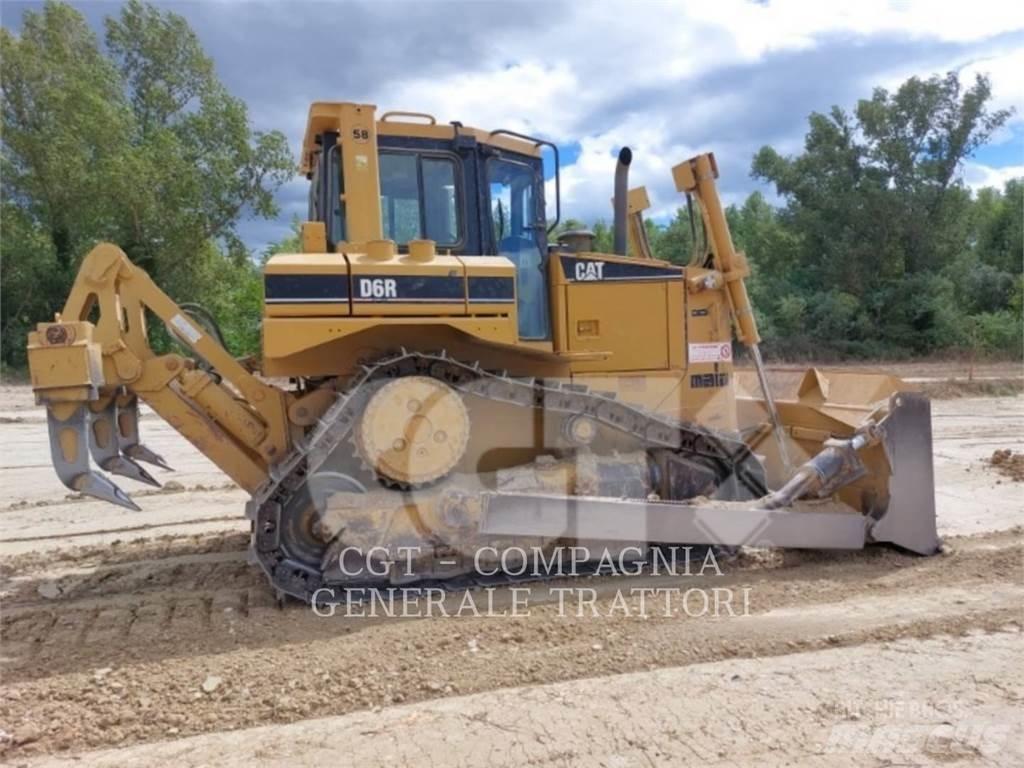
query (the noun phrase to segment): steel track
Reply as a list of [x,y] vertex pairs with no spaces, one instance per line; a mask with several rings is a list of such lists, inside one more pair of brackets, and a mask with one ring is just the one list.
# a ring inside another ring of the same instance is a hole
[[[282,545],[281,533],[289,501],[349,435],[372,394],[374,383],[412,375],[429,376],[445,383],[465,395],[472,395],[496,402],[564,414],[582,414],[609,429],[636,438],[639,448],[668,450],[685,457],[698,459],[714,470],[720,485],[734,478],[741,492],[756,498],[766,494],[763,467],[743,441],[696,424],[672,420],[618,400],[611,394],[594,392],[578,384],[512,377],[455,360],[443,353],[403,352],[365,366],[319,420],[318,425],[296,446],[288,457],[271,469],[270,476],[247,505],[247,516],[253,521],[250,556],[263,569],[279,596],[291,596],[309,603],[321,588],[343,590],[347,585],[327,580],[320,568],[294,558]],[[422,583],[460,591],[468,587],[525,581],[516,577],[486,577],[461,576],[442,582],[428,580]],[[392,586],[386,579],[379,586]]]

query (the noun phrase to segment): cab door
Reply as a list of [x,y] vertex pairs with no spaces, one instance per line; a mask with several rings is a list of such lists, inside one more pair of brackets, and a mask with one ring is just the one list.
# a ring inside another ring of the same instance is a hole
[[549,340],[551,336],[549,302],[544,254],[546,227],[542,197],[543,181],[539,169],[529,163],[505,155],[488,157],[485,164],[491,229],[496,254],[508,258],[516,267],[517,308],[519,338],[526,340]]

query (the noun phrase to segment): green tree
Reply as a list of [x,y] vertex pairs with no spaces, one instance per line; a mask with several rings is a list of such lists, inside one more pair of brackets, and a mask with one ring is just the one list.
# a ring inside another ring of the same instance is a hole
[[1005,273],[1020,276],[1024,270],[1024,196],[1024,178],[1009,179],[1001,193],[993,189],[984,189],[979,192],[974,220],[976,230],[975,237],[979,260]]
[[[808,320],[808,303],[793,283],[793,277],[800,268],[800,236],[784,224],[777,209],[770,205],[760,192],[753,192],[741,206],[729,206],[725,211],[736,248],[746,253],[751,266],[751,276],[746,281],[761,335],[766,341],[766,351],[770,353],[808,354],[812,346],[802,324]],[[776,340],[781,341],[782,349],[776,345]]]
[[673,218],[664,228],[660,228],[656,236],[650,237],[655,257],[667,261],[678,264],[688,264],[694,253],[694,229],[699,243],[702,231],[698,213],[694,211],[695,220],[691,229],[691,222],[687,209],[679,208]]
[[279,241],[270,244],[265,251],[261,258],[262,263],[266,263],[269,258],[278,253],[302,253],[301,232],[301,227],[302,221],[298,215],[293,215],[290,224],[290,234]]
[[197,257],[208,240],[218,240],[237,263],[248,257],[235,228],[243,212],[267,218],[278,214],[273,192],[294,173],[294,164],[284,136],[279,132],[263,133],[250,130],[245,103],[229,94],[217,78],[212,64],[183,18],[134,0],[128,0],[118,18],[106,18],[107,45],[120,72],[135,119],[131,173],[122,178],[132,213],[121,221],[126,253],[146,268],[154,267],[154,278],[173,288],[190,277],[190,260]]
[[80,14],[68,5],[49,2],[40,13],[25,12],[20,37],[0,28],[0,80],[2,86],[4,198],[45,233],[59,269],[70,273],[84,244],[105,232],[111,222],[112,195],[106,181],[117,173],[129,138],[131,120],[117,70],[100,52],[96,38]]
[[[131,0],[106,22],[106,55],[81,15],[68,4],[50,1],[39,12],[25,11],[20,35],[0,29],[0,77],[2,81],[4,202],[2,211],[5,236],[0,244],[3,267],[2,327],[5,362],[21,364],[25,329],[60,309],[81,258],[99,240],[115,241],[174,298],[235,307],[223,299],[237,288],[250,295],[253,269],[236,227],[243,216],[269,217],[277,214],[274,193],[295,171],[284,135],[252,131],[244,103],[227,93],[193,31],[179,15]],[[42,272],[48,279],[32,282],[32,291],[19,290]],[[247,331],[238,336],[250,351],[252,334]]]
[[850,354],[880,354],[897,351],[924,352],[961,342],[955,282],[941,274],[970,248],[972,198],[959,176],[960,166],[1008,119],[1009,111],[990,109],[991,87],[986,77],[979,77],[966,89],[954,72],[944,77],[910,78],[893,93],[876,88],[871,99],[860,101],[853,116],[836,106],[827,114],[811,114],[803,153],[786,158],[764,146],[753,159],[752,175],[772,183],[787,203],[779,219],[793,239],[774,253],[755,244],[753,261],[771,265],[772,280],[804,299],[808,338]]

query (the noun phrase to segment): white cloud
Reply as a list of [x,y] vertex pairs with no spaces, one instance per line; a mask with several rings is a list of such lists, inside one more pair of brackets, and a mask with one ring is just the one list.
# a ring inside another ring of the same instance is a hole
[[[648,186],[655,217],[669,215],[681,202],[670,178],[670,167],[700,151],[715,151],[722,174],[720,185],[725,201],[736,202],[759,185],[748,177],[751,156],[764,143],[788,154],[801,149],[808,113],[838,104],[851,107],[875,85],[896,86],[908,77],[960,69],[967,78],[984,71],[992,77],[995,107],[1016,106],[1015,131],[999,131],[993,142],[1020,140],[1024,105],[1024,16],[1011,0],[780,0],[648,1],[627,4],[614,0],[510,0],[482,2],[444,0],[416,3],[380,3],[373,0],[195,3],[155,0],[186,17],[195,28],[230,90],[246,100],[258,128],[285,130],[294,148],[299,148],[308,103],[319,100],[368,101],[382,108],[432,112],[441,121],[458,120],[484,129],[512,128],[581,147],[577,161],[563,171],[563,215],[586,220],[609,219],[615,153],[625,143],[635,150],[631,182]],[[116,6],[83,3],[81,7],[97,29]],[[1005,170],[967,165],[971,185],[999,177]],[[302,194],[291,184],[278,196],[284,206],[302,206]],[[252,241],[268,237],[265,224],[254,222]],[[278,228],[286,236],[288,207]],[[17,13],[4,4],[4,22]]]
[[1024,165],[1003,166],[998,168],[968,161],[964,166],[964,180],[967,186],[975,190],[987,187],[993,187],[1001,190],[1007,181],[1016,178],[1024,178]]
[[[993,95],[992,104],[995,108],[1016,110],[1010,121],[1012,123],[1024,123],[1024,54],[1024,48],[1019,45],[1014,48],[993,50],[988,56],[982,56],[966,65],[960,74],[972,78],[977,74],[987,74],[992,82]],[[1003,138],[1007,138],[1007,133],[1001,133]]]
[[952,42],[971,42],[1022,26],[1022,16],[1015,4],[1001,0],[985,0],[967,3],[950,0],[834,0],[830,3],[811,0],[774,0],[764,3],[752,3],[745,0],[719,0],[713,3],[695,3],[689,8],[692,17],[710,25],[727,28],[735,38],[738,50],[748,57],[757,58],[771,50],[813,47],[824,34],[836,33],[866,36],[885,34],[898,34],[920,39],[929,38]]
[[[799,150],[809,110],[827,110],[834,102],[849,106],[876,84],[896,85],[907,77],[961,68],[969,76],[982,71],[992,76],[996,106],[1024,104],[1024,44],[1005,35],[1024,26],[1024,17],[1008,2],[831,2],[718,0],[714,3],[635,3],[626,10],[620,3],[576,5],[574,15],[553,15],[550,23],[531,33],[504,34],[500,24],[493,25],[487,56],[446,77],[434,73],[393,83],[376,101],[384,107],[430,111],[443,121],[455,119],[484,128],[505,127],[541,135],[561,143],[579,142],[581,150],[576,162],[562,170],[563,216],[583,219],[610,218],[610,198],[616,151],[626,143],[635,150],[631,182],[648,186],[655,218],[669,215],[682,202],[671,184],[670,167],[700,151],[715,150],[723,171],[722,187],[725,199],[735,202],[756,185],[748,177],[751,155],[765,142],[787,152]],[[777,61],[797,61],[776,73],[771,69]],[[807,57],[807,69],[799,69],[800,56]],[[765,81],[752,87],[752,78]]]
[[467,71],[441,79],[434,78],[412,79],[389,90],[379,101],[383,109],[407,109],[431,112],[442,122],[457,119],[465,124],[495,129],[499,127],[529,133],[540,133],[562,139],[569,135],[566,125],[572,114],[563,114],[559,106],[570,102],[582,88],[576,73],[565,61],[550,66],[535,60],[503,66],[494,66],[486,71]]

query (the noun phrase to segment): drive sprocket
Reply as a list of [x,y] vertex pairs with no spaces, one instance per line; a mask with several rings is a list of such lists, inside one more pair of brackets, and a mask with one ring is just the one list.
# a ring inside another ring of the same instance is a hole
[[409,486],[423,485],[442,478],[454,469],[465,454],[470,432],[470,417],[461,395],[445,382],[428,376],[415,375],[401,377],[385,383],[370,398],[354,432],[354,441],[361,458],[379,476],[394,483]]

